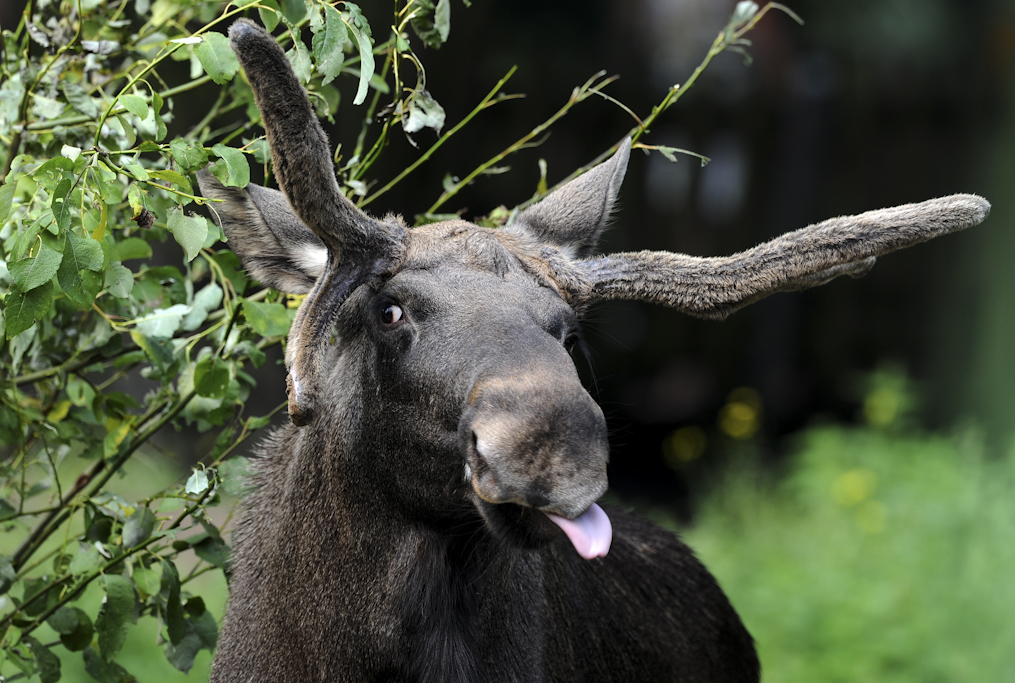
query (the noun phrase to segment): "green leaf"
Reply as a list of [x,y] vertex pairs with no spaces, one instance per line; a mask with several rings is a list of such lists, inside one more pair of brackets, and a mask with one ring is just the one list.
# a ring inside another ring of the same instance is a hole
[[6,221],[11,209],[19,178],[12,175],[4,185],[0,186],[0,223]]
[[170,338],[179,329],[182,317],[190,312],[190,307],[182,304],[176,304],[167,308],[157,310],[145,316],[135,320],[137,332],[146,337],[155,338]]
[[33,172],[32,178],[46,189],[47,191],[52,192],[64,177],[64,172],[71,172],[73,169],[73,162],[65,157],[59,156],[46,161]]
[[119,103],[131,113],[137,116],[142,120],[146,119],[148,115],[149,109],[148,105],[142,97],[128,94],[119,96]]
[[100,111],[95,99],[88,95],[88,92],[79,84],[64,80],[60,86],[68,102],[80,113],[93,118],[98,117]]
[[208,314],[220,306],[223,296],[223,290],[217,283],[212,282],[195,294],[191,308],[191,312],[183,319],[182,328],[188,331],[196,330],[207,318]]
[[119,241],[114,244],[111,255],[111,260],[121,262],[136,259],[146,259],[152,256],[151,246],[145,240],[135,237],[131,237]]
[[124,525],[123,536],[123,544],[124,548],[133,548],[148,539],[151,535],[154,529],[156,522],[156,517],[146,505],[145,507],[136,509],[132,515],[128,516]]
[[205,492],[209,487],[209,481],[206,471],[202,469],[195,469],[186,484],[185,489],[186,494],[199,495]]
[[[10,557],[0,555],[0,595],[6,594],[10,587],[17,579],[17,574],[13,567]],[[12,508],[10,512],[15,512]]]
[[195,630],[201,641],[203,648],[210,650],[214,649],[217,644],[218,632],[218,626],[214,616],[210,611],[205,610],[198,614],[196,609],[191,606],[201,598],[191,598],[187,604],[187,609],[194,617],[190,620]]
[[123,116],[117,115],[107,120],[111,121],[115,121],[118,123],[127,139],[128,147],[133,147],[136,143],[137,136],[134,128]]
[[151,177],[147,170],[141,165],[139,163],[130,162],[123,165],[131,174],[134,178],[140,181],[148,181]]
[[202,41],[195,50],[196,55],[205,71],[216,84],[223,84],[229,81],[234,77],[240,66],[237,58],[230,47],[228,39],[225,35],[215,32],[207,32],[202,37]]
[[90,306],[104,281],[97,271],[102,271],[103,255],[99,242],[90,238],[80,238],[72,232],[67,232],[63,252],[63,257],[56,275],[61,287],[70,299],[82,306]]
[[443,43],[447,41],[450,31],[450,0],[439,0],[436,7],[431,0],[415,0],[414,7],[418,11],[411,21],[413,31],[417,34],[427,47],[439,49]]
[[222,484],[223,490],[230,495],[241,496],[248,492],[251,488],[251,481],[252,477],[251,462],[248,458],[240,457],[231,457],[220,465],[218,469],[218,476]]
[[61,666],[59,658],[49,650],[50,649],[31,636],[24,636],[21,641],[29,645],[35,658],[37,670],[41,683],[56,683],[60,680],[61,674]]
[[282,336],[288,333],[291,322],[287,309],[282,304],[256,302],[243,300],[243,312],[250,327],[259,334],[263,336]]
[[83,652],[86,672],[99,683],[137,683],[137,679],[115,662],[106,662],[93,647],[86,647]]
[[69,202],[67,196],[71,189],[72,183],[70,178],[64,178],[57,186],[53,194],[52,207],[54,217],[60,230],[65,231],[69,228],[73,208]]
[[128,190],[128,202],[132,210],[132,218],[137,219],[145,209],[143,195],[148,193],[143,191],[137,183],[132,183]]
[[221,159],[209,169],[226,186],[243,188],[249,184],[249,166],[243,152],[219,143],[212,147],[213,153]]
[[154,564],[148,567],[135,564],[133,571],[133,579],[142,593],[148,595],[154,595],[160,592],[161,588],[161,580],[163,569],[160,564]]
[[63,254],[42,244],[36,256],[7,264],[10,274],[21,290],[27,292],[51,280],[56,273],[63,258]]
[[184,636],[176,646],[168,642],[165,647],[166,658],[172,666],[187,674],[193,666],[196,656],[202,647],[200,639],[188,620],[185,624],[186,631]]
[[196,393],[200,396],[211,398],[221,398],[225,396],[230,380],[230,364],[220,359],[214,354],[208,354],[201,358],[196,365],[194,375],[194,385]]
[[227,569],[229,565],[231,550],[221,539],[209,535],[196,543],[191,544],[196,555],[208,563],[221,569]]
[[128,298],[133,288],[134,283],[134,279],[132,271],[125,267],[118,261],[111,261],[105,272],[105,276],[104,285],[112,296],[123,299]]
[[195,147],[189,144],[181,138],[176,138],[169,143],[172,155],[174,159],[180,166],[186,170],[197,170],[204,167],[208,162],[208,155],[202,146]]
[[46,228],[53,222],[53,217],[51,212],[46,212],[32,223],[17,239],[11,251],[11,256],[15,259],[20,259],[35,242],[37,236],[41,230]]
[[90,544],[82,544],[78,554],[74,556],[69,566],[71,573],[76,576],[92,572],[100,567],[103,562],[103,558],[95,547]]
[[63,606],[47,619],[47,623],[60,635],[60,640],[69,651],[80,651],[91,644],[94,634],[94,627],[90,618],[84,611],[77,607]]
[[248,418],[245,425],[248,430],[255,430],[263,427],[269,424],[271,419],[270,415],[259,417],[252,416]]
[[170,210],[167,220],[168,229],[186,253],[187,261],[191,261],[199,254],[207,235],[207,225],[203,219],[199,220],[189,216],[185,216],[181,208],[175,207]]
[[172,366],[175,360],[173,347],[171,341],[167,339],[147,337],[137,332],[131,332],[131,339],[144,353],[155,368],[160,371],[166,371]]
[[186,193],[190,194],[194,193],[190,182],[184,175],[172,170],[152,170],[147,173],[152,177],[167,181],[183,189]]
[[163,106],[163,98],[157,93],[153,93],[153,97],[152,108],[156,125],[156,141],[161,141],[166,137],[168,130],[165,122],[161,114],[161,110]]
[[78,618],[74,607],[62,606],[48,618],[46,623],[59,634],[66,634],[73,633],[78,626]]
[[311,75],[311,65],[310,54],[305,45],[299,37],[299,33],[297,32],[292,35],[294,43],[292,48],[285,53],[297,76],[301,83],[306,84],[309,82]]
[[174,564],[168,560],[162,560],[163,571],[161,593],[166,598],[165,618],[169,639],[173,645],[179,645],[186,633],[186,621],[180,599],[180,588],[179,575]]
[[451,16],[450,0],[439,0],[436,7],[434,15],[434,24],[439,36],[441,43],[447,42],[449,36]]
[[283,14],[289,23],[294,25],[299,23],[305,18],[307,9],[304,0],[282,0],[281,9]]
[[365,100],[369,84],[374,72],[375,64],[372,51],[371,32],[368,22],[361,12],[359,6],[347,1],[344,6],[349,10],[347,24],[348,28],[352,31],[358,45],[361,62],[360,69],[360,79],[356,95],[353,102],[354,105],[362,104]]
[[259,16],[263,25],[268,32],[274,31],[281,19],[281,15],[279,11],[278,4],[273,0],[261,0],[258,10]]
[[134,621],[135,592],[132,582],[120,575],[108,574],[105,578],[106,598],[95,624],[98,635],[98,645],[103,659],[107,662],[111,662],[121,650],[125,642],[127,634]]
[[325,5],[324,11],[325,15],[324,30],[317,33],[313,36],[313,52],[318,71],[323,76],[322,85],[328,84],[340,73],[344,58],[343,46],[348,41],[348,32],[339,12],[329,5]]
[[81,651],[90,645],[94,636],[94,626],[89,616],[81,608],[65,606],[56,611],[47,622],[52,627],[60,634],[60,640],[69,651]]
[[11,339],[30,328],[48,312],[52,304],[54,287],[50,281],[26,293],[21,290],[16,284],[12,286],[4,304],[4,316],[6,327],[6,338]]

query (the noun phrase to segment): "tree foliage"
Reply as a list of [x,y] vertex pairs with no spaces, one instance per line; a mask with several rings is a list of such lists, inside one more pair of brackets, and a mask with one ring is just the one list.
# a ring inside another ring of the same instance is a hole
[[[0,300],[0,524],[13,545],[0,558],[0,670],[11,679],[36,676],[48,683],[62,676],[54,647],[81,653],[86,671],[97,681],[137,680],[115,661],[136,621],[157,618],[169,663],[189,671],[197,651],[216,647],[217,621],[187,584],[203,571],[229,571],[229,547],[209,512],[228,490],[242,488],[242,465],[224,461],[250,435],[267,424],[270,415],[250,415],[245,406],[255,383],[248,371],[264,363],[268,347],[283,343],[299,300],[251,283],[214,222],[194,208],[214,205],[196,195],[195,172],[206,167],[226,186],[245,187],[253,161],[271,178],[271,158],[251,92],[224,33],[237,16],[256,17],[277,35],[320,116],[331,119],[342,99],[365,108],[363,128],[336,162],[342,188],[364,207],[427,162],[434,151],[482,110],[505,100],[504,77],[468,115],[445,132],[446,112],[428,92],[419,50],[438,47],[450,37],[452,1],[393,0],[391,26],[372,26],[355,3],[314,0],[235,0],[228,4],[204,0],[30,0],[18,27],[1,35],[0,137],[5,147],[0,174]],[[187,479],[145,499],[128,500],[108,490],[109,481],[163,428],[186,423],[218,435]],[[499,161],[528,146],[576,104],[603,93],[610,80],[598,73],[574,91],[555,115],[459,180],[447,176],[443,192],[418,222],[440,219],[439,209],[478,177],[504,171]],[[713,57],[728,48],[743,49],[745,35],[768,9],[744,1],[684,87],[670,89],[659,104],[630,130],[636,142],[659,115],[677,101]],[[382,185],[369,174],[397,128],[409,137],[429,128],[439,137],[411,165]],[[186,131],[176,126],[175,110],[198,88],[219,90],[204,118]],[[133,372],[157,384],[143,397],[117,390],[117,382]],[[174,265],[153,265],[150,256],[170,239],[181,247],[184,259]],[[99,585],[106,597],[97,614],[76,604],[86,586]],[[511,216],[503,206],[479,222],[499,226]],[[59,640],[42,644],[36,632],[47,623]],[[182,576],[178,564],[185,553],[192,570]],[[676,158],[672,148],[637,145]],[[550,191],[543,177],[535,196]]]

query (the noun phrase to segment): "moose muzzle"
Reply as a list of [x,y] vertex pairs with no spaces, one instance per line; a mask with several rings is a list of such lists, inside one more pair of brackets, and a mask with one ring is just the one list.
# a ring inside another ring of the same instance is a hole
[[487,503],[498,504],[511,503],[538,509],[565,532],[579,553],[587,559],[606,555],[612,539],[612,529],[608,517],[595,502],[607,489],[606,467],[609,452],[605,420],[601,410],[581,385],[576,375],[553,369],[534,367],[518,374],[484,376],[473,387],[458,429],[475,493]]

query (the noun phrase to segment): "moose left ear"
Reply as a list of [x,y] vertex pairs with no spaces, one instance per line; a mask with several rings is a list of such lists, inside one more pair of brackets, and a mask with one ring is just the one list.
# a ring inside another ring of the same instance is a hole
[[569,258],[578,259],[591,256],[596,244],[608,221],[625,175],[631,148],[631,139],[626,138],[613,157],[558,189],[536,204],[521,212],[507,230],[526,233],[543,243],[555,246]]

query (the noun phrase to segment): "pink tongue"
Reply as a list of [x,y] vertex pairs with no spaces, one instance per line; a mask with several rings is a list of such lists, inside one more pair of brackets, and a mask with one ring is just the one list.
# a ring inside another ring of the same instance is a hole
[[581,557],[588,559],[606,556],[610,548],[612,540],[612,526],[608,516],[599,505],[593,504],[586,512],[572,520],[563,517],[549,512],[543,512],[549,519],[563,530]]

